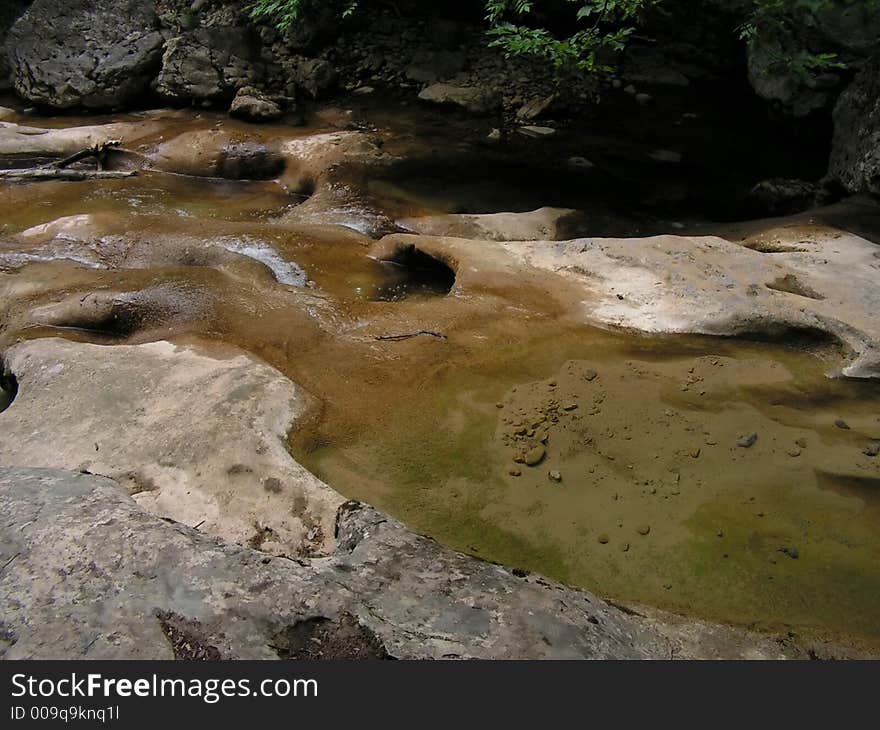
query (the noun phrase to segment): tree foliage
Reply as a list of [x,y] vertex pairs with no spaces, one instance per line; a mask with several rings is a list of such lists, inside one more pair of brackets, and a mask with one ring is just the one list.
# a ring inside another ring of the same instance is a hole
[[[671,0],[481,0],[484,4],[489,44],[500,49],[509,56],[531,56],[546,60],[558,70],[576,70],[584,72],[600,72],[612,70],[609,60],[623,49],[650,9],[658,5],[670,4]],[[869,14],[880,12],[880,0],[747,0],[744,20],[739,29],[740,37],[747,43],[756,43],[762,34],[793,35],[802,30],[814,27],[823,12],[856,8]],[[253,19],[272,22],[282,31],[298,21],[312,0],[254,0],[249,11]],[[802,50],[779,59],[807,76],[844,66],[832,51],[815,53]],[[551,7],[556,10],[565,9],[569,12],[571,32],[555,32],[541,24],[541,13]],[[320,2],[336,2],[342,19],[352,15],[358,6],[358,0],[316,0]],[[361,5],[368,6],[378,0],[361,0]]]

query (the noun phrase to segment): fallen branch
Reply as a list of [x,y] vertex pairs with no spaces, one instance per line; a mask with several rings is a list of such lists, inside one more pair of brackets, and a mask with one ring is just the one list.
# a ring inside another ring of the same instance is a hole
[[378,336],[374,338],[379,341],[399,341],[422,336],[428,336],[444,340],[448,339],[446,335],[437,332],[425,330],[420,330],[416,332],[406,334]]
[[65,168],[79,161],[94,157],[97,162],[97,167],[98,171],[103,171],[107,158],[111,152],[117,150],[121,144],[121,140],[109,140],[104,142],[96,144],[89,148],[86,148],[68,157],[44,166],[46,168]]
[[29,168],[27,169],[18,169],[0,170],[0,179],[47,180],[81,181],[88,180],[113,179],[128,178],[136,175],[137,171],[74,170],[59,168]]

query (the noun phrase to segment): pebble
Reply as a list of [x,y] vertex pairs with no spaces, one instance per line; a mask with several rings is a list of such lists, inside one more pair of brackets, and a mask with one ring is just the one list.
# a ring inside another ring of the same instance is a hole
[[628,552],[630,548],[630,544],[628,542],[624,542],[620,547],[621,552]]
[[779,553],[780,552],[786,555],[792,559],[799,559],[799,550],[795,547],[784,547],[779,549]]
[[603,533],[599,535],[597,539],[600,544],[608,544],[610,539],[608,535]]
[[880,453],[880,441],[869,444],[863,451],[866,456],[873,457],[877,457]]
[[554,482],[559,483],[562,481],[562,477],[561,473],[557,470],[549,470],[548,475],[549,479]]
[[797,446],[803,449],[807,448],[807,440],[804,438],[799,438],[795,440],[796,447]]
[[509,470],[509,475],[515,477],[519,477],[523,474],[522,473],[521,469],[517,468],[514,467]]
[[587,369],[584,374],[584,379],[590,383],[598,377],[598,372],[592,369]]
[[750,448],[758,441],[758,436],[755,432],[750,434],[742,437],[737,441],[737,445],[742,448]]
[[649,525],[645,524],[644,525],[640,525],[635,529],[639,535],[646,536],[650,533],[651,529]]
[[536,466],[542,462],[546,455],[546,449],[542,446],[536,446],[525,454],[524,461],[528,466]]
[[834,424],[838,428],[844,430],[851,430],[850,426],[842,419],[837,419]]
[[787,453],[790,457],[795,458],[800,456],[801,454],[801,450],[797,448],[792,448],[787,451]]
[[700,457],[701,453],[701,449],[699,448],[692,448],[689,453],[691,457],[692,458],[696,459]]

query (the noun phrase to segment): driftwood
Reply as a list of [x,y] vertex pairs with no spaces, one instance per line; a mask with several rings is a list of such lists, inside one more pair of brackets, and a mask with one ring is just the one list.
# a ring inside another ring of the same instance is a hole
[[399,341],[422,336],[428,336],[444,340],[448,339],[446,335],[437,332],[425,330],[421,330],[416,332],[406,334],[378,336],[374,338],[379,341]]
[[[117,140],[108,140],[84,149],[63,159],[38,167],[33,168],[0,170],[0,179],[33,180],[52,180],[75,181],[128,178],[137,175],[136,171],[109,171],[104,169],[109,154],[119,148],[121,142]],[[68,169],[70,165],[91,158],[95,158],[97,166],[97,170],[77,169]]]
[[0,170],[0,179],[47,180],[80,181],[89,180],[130,178],[136,175],[136,171],[77,170],[50,168],[29,168],[27,169],[20,169]]

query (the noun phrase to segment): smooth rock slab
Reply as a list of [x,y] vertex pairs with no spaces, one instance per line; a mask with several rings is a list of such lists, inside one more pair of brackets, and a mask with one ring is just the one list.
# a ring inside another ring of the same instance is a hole
[[86,470],[114,478],[126,486],[140,505],[152,512],[191,525],[230,541],[258,546],[268,553],[293,555],[325,553],[333,548],[336,510],[344,499],[297,464],[286,450],[284,440],[292,422],[306,408],[305,396],[277,370],[237,352],[221,352],[214,358],[164,341],[135,346],[99,346],[51,338],[20,343],[4,353],[4,364],[18,378],[19,394],[9,409],[0,414],[0,464]]
[[327,558],[290,561],[218,541],[183,525],[165,522],[141,509],[116,483],[101,477],[54,470],[0,468],[0,603],[0,657],[8,659],[168,659],[174,656],[166,627],[170,618],[196,653],[231,659],[275,659],[290,629],[309,619],[328,618],[327,632],[353,617],[393,658],[780,658],[804,656],[795,646],[771,638],[665,615],[623,611],[587,594],[535,576],[518,577],[503,568],[460,555],[413,534],[393,520],[365,506],[348,502],[339,512],[337,553]]

